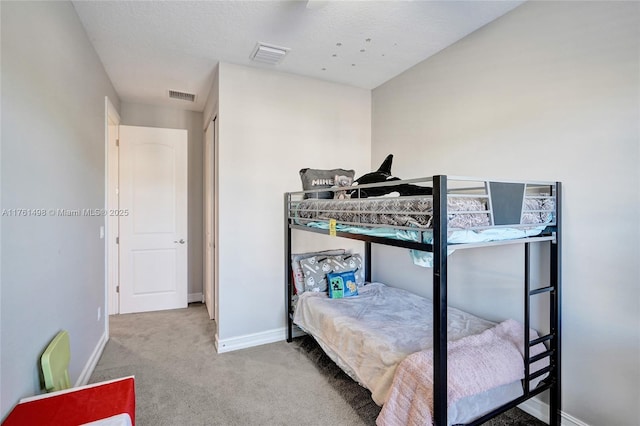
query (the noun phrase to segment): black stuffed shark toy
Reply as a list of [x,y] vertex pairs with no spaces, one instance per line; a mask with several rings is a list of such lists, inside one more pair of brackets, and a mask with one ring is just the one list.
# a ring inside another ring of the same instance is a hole
[[[401,196],[420,195],[432,195],[432,188],[409,184],[399,184],[397,185],[390,185],[386,186],[355,189],[351,190],[350,195],[351,198],[363,198],[380,196],[396,192]],[[366,174],[360,177],[353,182],[353,186],[394,181],[399,181],[400,179],[391,175],[391,167],[393,159],[393,154],[389,154],[380,166],[378,170]]]

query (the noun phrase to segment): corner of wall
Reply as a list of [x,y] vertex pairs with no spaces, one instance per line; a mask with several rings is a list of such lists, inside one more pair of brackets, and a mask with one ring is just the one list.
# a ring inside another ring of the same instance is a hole
[[75,383],[75,387],[86,385],[89,381],[92,374],[101,356],[108,341],[108,335],[106,331],[100,338],[97,344],[84,367],[79,377]]

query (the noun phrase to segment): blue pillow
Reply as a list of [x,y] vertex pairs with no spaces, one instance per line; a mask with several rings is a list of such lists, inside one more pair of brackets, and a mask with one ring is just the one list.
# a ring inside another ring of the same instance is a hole
[[328,273],[327,277],[329,298],[338,298],[349,297],[358,295],[358,288],[356,282],[354,271],[345,271],[347,272],[333,273]]

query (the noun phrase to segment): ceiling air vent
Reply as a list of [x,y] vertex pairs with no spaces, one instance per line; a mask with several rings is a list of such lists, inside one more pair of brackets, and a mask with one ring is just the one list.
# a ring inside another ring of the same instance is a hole
[[169,98],[175,99],[192,102],[195,102],[196,96],[195,94],[194,94],[183,92],[173,90],[169,90]]
[[251,53],[250,58],[255,61],[274,65],[279,64],[291,49],[267,44],[259,42]]

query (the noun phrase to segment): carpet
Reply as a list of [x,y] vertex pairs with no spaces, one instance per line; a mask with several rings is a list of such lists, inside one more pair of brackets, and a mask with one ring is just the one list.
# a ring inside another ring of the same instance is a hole
[[[187,309],[110,316],[110,339],[90,379],[90,383],[131,375],[136,377],[136,422],[137,426],[208,425],[373,425],[380,409],[371,399],[369,391],[356,383],[334,364],[310,336],[295,338],[292,343],[280,342],[217,355],[213,346],[215,323],[209,319],[204,304],[191,304]],[[514,425],[527,426],[539,426],[545,424],[515,408],[486,424],[493,426]]]

